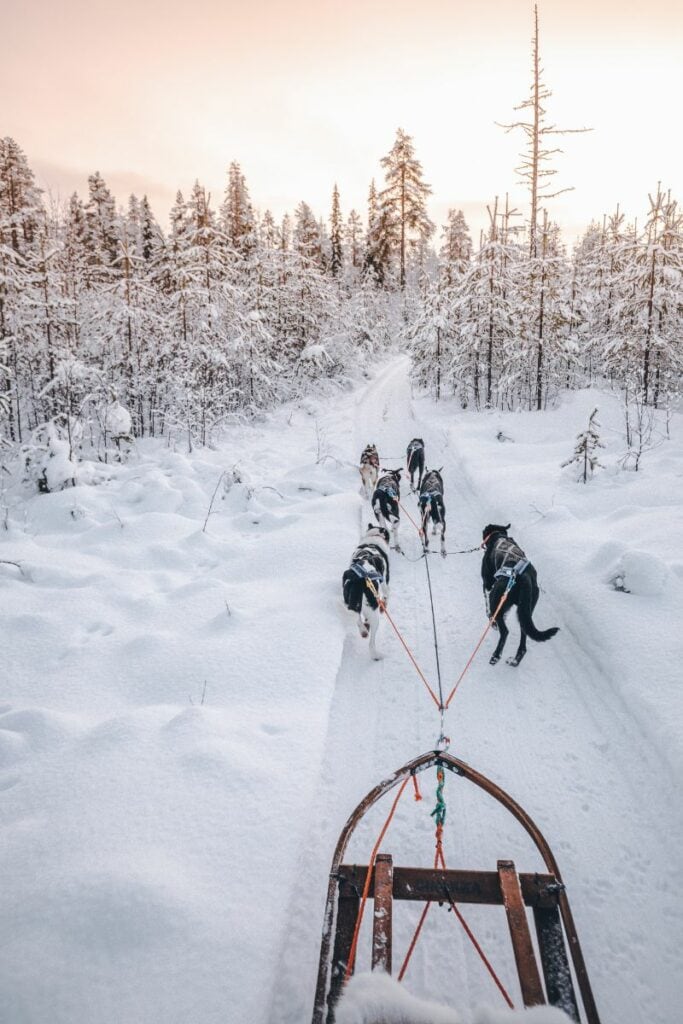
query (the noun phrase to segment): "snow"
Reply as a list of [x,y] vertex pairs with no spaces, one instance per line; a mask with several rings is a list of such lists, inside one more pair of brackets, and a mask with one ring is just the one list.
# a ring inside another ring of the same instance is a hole
[[569,1018],[561,1011],[552,1007],[538,1007],[517,1011],[494,1011],[488,1008],[478,1008],[472,1015],[468,1012],[463,1016],[435,1002],[416,999],[399,983],[382,972],[358,974],[349,981],[335,1014],[335,1024],[464,1024],[465,1020],[478,1024],[540,1024],[567,1024]]
[[[1,930],[0,994],[4,1017],[13,1024],[217,1023],[300,1024],[310,1019],[329,862],[343,821],[374,784],[435,743],[439,718],[386,623],[380,630],[386,661],[374,664],[340,598],[341,575],[371,513],[359,493],[358,454],[369,440],[398,465],[411,436],[425,437],[428,465],[444,466],[449,552],[475,545],[486,522],[505,521],[538,570],[542,593],[534,618],[540,629],[559,624],[561,632],[547,644],[533,644],[519,669],[487,665],[488,639],[459,690],[445,724],[455,753],[504,786],[533,816],[558,855],[602,1018],[626,1024],[670,1024],[679,1014],[683,924],[676,871],[683,833],[677,788],[683,759],[680,673],[683,561],[680,554],[682,425],[674,416],[671,441],[644,456],[639,474],[619,470],[618,411],[600,394],[604,470],[583,486],[560,470],[596,399],[595,391],[575,393],[547,414],[476,414],[410,394],[407,359],[398,357],[357,390],[280,409],[258,424],[231,427],[217,450],[168,448],[158,441],[138,442],[128,462],[106,466],[98,484],[31,496],[16,483],[8,489],[9,529],[0,533],[0,592],[4,675],[0,708]],[[434,907],[403,984],[418,1001],[435,996],[467,1023],[472,1007],[489,1005],[496,1021],[499,996],[445,908]],[[511,857],[522,871],[542,866],[524,834],[502,813],[449,774],[445,850],[449,866],[495,869],[496,859]],[[457,678],[485,624],[477,553],[431,560],[444,681]],[[431,681],[434,677],[430,613],[417,540],[404,520],[400,534],[408,559],[393,555],[391,611]],[[401,801],[384,847],[398,863],[426,865],[433,859],[432,778],[422,775],[423,802]],[[465,915],[518,1002],[503,910],[467,906]],[[360,827],[347,859],[364,864],[388,809],[382,802]],[[395,913],[395,961],[402,956],[416,921],[413,906]],[[359,971],[368,970],[367,921],[359,945]]]
[[131,435],[132,425],[131,414],[117,399],[108,405],[105,411],[105,430],[113,437],[119,437]]
[[370,974],[358,974],[350,981],[335,1013],[335,1024],[389,1024],[461,1024],[461,1017],[433,1001],[418,1000],[393,979],[380,972]]

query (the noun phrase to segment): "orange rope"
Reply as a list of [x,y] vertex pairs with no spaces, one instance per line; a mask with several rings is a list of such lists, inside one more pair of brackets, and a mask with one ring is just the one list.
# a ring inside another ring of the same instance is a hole
[[407,776],[401,785],[382,829],[373,849],[367,871],[360,905],[354,931],[344,978],[344,983],[348,982],[354,968],[360,929],[367,899],[373,870],[380,845],[388,829],[399,801],[409,781],[410,776]]
[[422,796],[420,792],[417,776],[414,773],[412,776],[414,787],[415,792],[414,797],[415,801],[417,802],[422,800]]
[[[464,917],[455,904],[449,893],[447,897],[450,906],[481,959],[490,975],[510,1008],[514,1010],[514,1005],[509,995]],[[402,981],[416,945],[432,901],[428,901],[424,907],[398,976],[398,981]],[[436,828],[436,850],[434,862],[434,870],[440,865],[445,872],[447,868],[443,852],[442,840],[443,826],[438,824]]]
[[[453,901],[449,894],[448,899],[451,909],[464,929],[467,935],[480,957],[492,979],[500,991],[510,1009],[514,1009],[514,1005],[507,991],[468,925],[465,919]],[[444,862],[444,870],[446,870]]]
[[398,498],[397,502],[402,511],[403,511],[418,533],[421,538],[423,535],[423,531],[417,524],[410,514],[400,501]]
[[[420,917],[415,931],[406,954],[398,976],[398,982],[402,981],[407,969],[429,910],[431,906],[432,901],[427,901]],[[434,869],[438,868],[441,843],[442,825],[436,825],[436,851],[434,861]],[[441,858],[444,858],[441,851]]]
[[441,710],[441,706],[439,700],[434,691],[429,684],[408,646],[388,611],[384,602],[381,598],[379,592],[370,579],[365,579],[366,583],[378,602],[380,610],[387,618],[429,693],[438,709]]
[[424,907],[414,934],[400,970],[398,977],[398,982],[402,981],[407,970],[408,965],[420,934],[428,912],[431,906],[431,901],[428,901]]
[[488,622],[486,627],[469,659],[451,692],[445,702],[445,708],[447,709],[461,682],[473,661],[484,640],[495,621],[500,611],[508,596],[509,591],[506,590],[502,596],[498,605],[493,615]]

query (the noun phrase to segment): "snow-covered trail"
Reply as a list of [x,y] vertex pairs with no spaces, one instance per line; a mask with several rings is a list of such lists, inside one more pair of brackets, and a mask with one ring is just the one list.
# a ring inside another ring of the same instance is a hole
[[[488,666],[488,639],[456,696],[446,722],[453,752],[502,784],[534,817],[559,857],[604,1024],[673,1024],[683,999],[676,991],[683,934],[676,879],[683,833],[674,771],[683,760],[673,624],[680,609],[683,564],[672,560],[665,594],[621,596],[605,585],[603,571],[629,550],[623,532],[631,528],[663,552],[676,495],[649,495],[648,479],[616,478],[553,506],[548,488],[573,431],[549,414],[501,423],[517,443],[496,442],[497,420],[411,397],[408,359],[399,356],[381,367],[365,387],[275,410],[260,422],[231,428],[221,449],[186,452],[144,441],[129,464],[110,467],[106,483],[45,495],[18,494],[0,541],[0,603],[5,677],[0,712],[0,937],[0,1002],[10,1024],[224,1024],[305,1024],[310,1017],[329,864],[341,826],[366,791],[410,758],[433,747],[439,727],[438,713],[386,622],[379,633],[386,659],[373,663],[340,599],[340,576],[372,510],[359,495],[358,456],[365,443],[376,442],[388,469],[402,465],[408,440],[423,436],[429,465],[444,467],[450,551],[475,545],[486,522],[513,520],[513,533],[537,566],[543,591],[535,617],[538,626],[562,626],[550,644],[532,644],[520,669]],[[450,866],[492,868],[499,856],[513,857],[520,870],[535,870],[539,860],[514,822],[459,780],[448,776],[445,850]],[[448,913],[434,909],[405,983],[461,1009],[500,998]],[[451,688],[484,626],[479,555],[430,556],[445,690]],[[425,566],[414,529],[404,521],[400,535],[406,556],[392,556],[391,612],[431,681],[436,682]],[[407,790],[385,844],[398,863],[427,865],[433,858],[433,780],[423,775],[421,804]],[[511,989],[516,991],[503,911],[472,908],[467,916]],[[381,803],[358,831],[348,858],[365,863],[387,809]],[[584,562],[582,547],[597,514],[613,536]],[[399,961],[415,922],[414,908],[397,910],[395,961]],[[666,482],[682,472],[673,446],[660,467]],[[529,500],[546,509],[537,527],[526,526]],[[218,482],[213,516],[204,524]]]
[[[531,813],[552,844],[565,877],[603,1020],[671,1024],[680,1006],[680,942],[683,926],[672,868],[680,859],[681,819],[670,772],[609,681],[609,656],[579,619],[566,622],[564,582],[545,573],[541,554],[531,549],[544,590],[535,617],[541,629],[556,623],[563,627],[556,640],[539,646],[530,641],[528,657],[519,669],[487,665],[494,639],[489,638],[457,694],[446,720],[452,751],[503,785]],[[371,664],[350,623],[329,717],[322,774],[289,910],[291,924],[281,955],[268,1020],[278,1024],[298,1024],[310,1015],[328,864],[339,832],[350,810],[374,784],[410,758],[433,747],[438,731],[438,714],[386,623],[383,627],[384,662]],[[425,438],[428,465],[445,467],[449,551],[475,545],[487,521],[499,521],[504,509],[491,508],[463,468],[456,427],[428,401],[411,402],[407,359],[397,359],[362,394],[347,430],[350,461],[369,442],[377,443],[385,466],[396,467],[412,435]],[[430,557],[445,687],[449,691],[485,624],[477,554]],[[452,866],[493,868],[499,856],[514,856],[521,871],[540,866],[525,836],[482,798],[461,789],[448,778],[446,847]],[[435,994],[456,1007],[496,1001],[497,993],[446,914],[435,914],[412,962],[409,983],[419,995]],[[402,542],[408,558],[392,557],[391,610],[432,682],[436,680],[424,564],[416,560],[420,547],[410,523],[402,522]],[[408,796],[384,845],[401,863],[428,864],[432,857],[431,821],[433,782],[422,775],[423,803],[412,806]],[[471,908],[468,914],[511,989],[516,989],[504,921],[495,911]],[[380,810],[360,831],[347,859],[365,862],[386,809]],[[414,919],[401,908],[396,925],[396,959],[406,946]],[[412,514],[416,503],[404,487],[403,501]],[[516,634],[513,621],[509,647],[514,652]]]

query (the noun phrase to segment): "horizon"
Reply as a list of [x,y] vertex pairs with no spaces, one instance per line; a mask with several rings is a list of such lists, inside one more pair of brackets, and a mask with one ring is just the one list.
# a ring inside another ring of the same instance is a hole
[[[24,149],[41,188],[63,202],[74,190],[87,195],[87,176],[99,170],[121,206],[131,193],[146,194],[163,229],[178,188],[186,196],[197,179],[220,206],[231,160],[240,162],[255,210],[281,217],[303,201],[327,221],[334,183],[338,184],[345,219],[354,207],[365,221],[369,181],[383,182],[380,160],[391,148],[398,126],[410,134],[432,192],[428,209],[440,232],[449,208],[462,209],[475,243],[487,222],[486,205],[507,194],[524,215],[529,201],[514,175],[524,139],[495,125],[512,121],[530,86],[533,3],[522,0],[487,0],[455,10],[443,0],[429,0],[418,14],[406,3],[327,2],[322,8],[301,0],[286,15],[273,0],[256,0],[247,14],[239,5],[203,0],[188,34],[181,3],[151,0],[141,12],[123,0],[113,21],[105,4],[68,0],[57,11],[43,0],[9,1],[0,17],[8,53],[0,75],[8,115],[3,129]],[[568,245],[619,204],[628,221],[641,221],[657,182],[676,190],[680,161],[665,99],[681,91],[683,72],[678,56],[683,35],[683,10],[667,0],[655,0],[644,14],[638,3],[539,2],[541,57],[549,90],[548,121],[562,128],[592,128],[590,133],[558,140],[563,151],[553,160],[558,188],[574,188],[547,206]],[[19,73],[31,67],[31,81]]]

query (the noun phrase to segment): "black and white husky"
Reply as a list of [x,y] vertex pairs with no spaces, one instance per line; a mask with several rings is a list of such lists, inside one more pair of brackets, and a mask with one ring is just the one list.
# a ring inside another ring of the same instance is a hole
[[379,473],[379,457],[377,449],[374,444],[368,444],[361,454],[359,468],[365,495],[368,499],[372,496],[376,485]]
[[398,535],[399,521],[400,480],[402,469],[388,471],[384,470],[382,475],[379,479],[373,494],[371,504],[380,527],[391,530],[393,537],[393,547],[399,551]]
[[443,495],[443,482],[440,470],[427,470],[423,477],[418,500],[420,512],[424,545],[427,550],[429,546],[429,525],[430,519],[432,524],[432,534],[436,535],[438,527],[440,529],[441,555],[446,556],[445,538],[446,528],[445,505]]
[[482,578],[488,616],[493,615],[511,579],[513,583],[496,621],[500,637],[490,661],[492,665],[499,661],[509,632],[505,622],[505,614],[511,605],[516,605],[521,634],[519,647],[514,657],[506,660],[508,664],[517,667],[526,653],[526,636],[538,642],[547,641],[558,633],[558,627],[542,630],[537,629],[532,620],[532,614],[539,596],[536,570],[526,558],[525,553],[507,533],[509,526],[490,524],[483,529],[483,541],[484,555],[482,565]]
[[369,636],[371,657],[376,660],[382,657],[375,644],[380,615],[376,593],[385,605],[388,599],[390,574],[389,567],[389,532],[384,528],[376,526],[370,523],[364,536],[352,556],[350,568],[343,573],[343,598],[347,608],[358,614],[358,627],[363,639]]
[[[420,438],[414,438],[409,444],[407,448],[407,471],[410,476],[410,481],[411,491],[419,490],[421,485],[425,462],[425,456],[424,441]],[[414,476],[416,472],[418,476],[417,489],[414,485]]]

